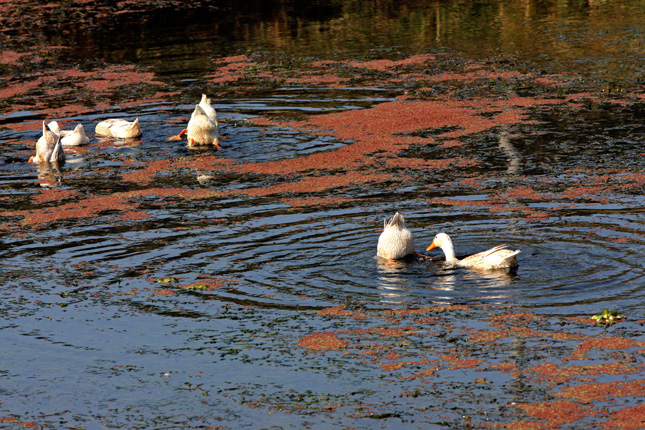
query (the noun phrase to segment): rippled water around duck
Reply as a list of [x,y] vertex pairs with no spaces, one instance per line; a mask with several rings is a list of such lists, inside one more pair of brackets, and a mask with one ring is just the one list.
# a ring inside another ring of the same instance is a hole
[[[438,48],[424,61],[431,73],[406,75],[404,61],[417,54],[397,54],[385,71],[338,63],[313,69],[292,59],[302,81],[324,69],[339,73],[330,85],[291,82],[293,71],[277,63],[244,60],[245,74],[218,87],[203,77],[220,67],[194,58],[201,79],[173,78],[174,59],[191,57],[151,46],[142,55],[171,81],[173,93],[161,100],[110,100],[109,106],[58,117],[47,103],[29,111],[19,97],[2,112],[0,138],[1,285],[2,306],[0,372],[4,379],[0,419],[33,420],[44,428],[138,428],[222,426],[226,428],[356,426],[366,428],[463,428],[465,416],[478,410],[475,424],[523,419],[507,405],[537,401],[553,394],[548,385],[521,380],[511,372],[445,366],[452,351],[502,366],[509,357],[520,367],[549,359],[544,350],[568,363],[556,336],[536,339],[519,336],[498,344],[468,347],[463,334],[488,327],[490,316],[507,309],[540,315],[539,330],[557,332],[565,317],[589,317],[605,308],[618,310],[634,324],[617,332],[642,343],[635,321],[643,318],[644,285],[643,109],[641,99],[582,94],[582,86],[562,78],[549,90],[524,85],[537,77],[531,75],[469,80],[471,70],[500,71]],[[391,119],[372,108],[408,97],[440,103],[449,112],[475,111],[477,120],[511,112],[522,118],[474,131],[450,118],[444,126],[392,133],[393,147],[362,151],[359,172],[377,179],[323,182],[348,173],[332,158],[309,166],[311,154],[334,154],[356,143],[323,129],[328,115],[364,110],[385,122]],[[384,221],[397,211],[404,214],[419,253],[437,258],[441,253],[424,251],[438,231],[450,232],[461,257],[500,243],[521,251],[519,268],[512,272],[481,272],[416,257],[392,263],[376,259],[376,244]],[[25,162],[39,136],[39,121],[57,119],[68,128],[80,121],[90,133],[98,121],[112,117],[141,118],[143,137],[128,141],[92,138],[89,146],[67,150],[67,163],[60,169],[40,169]],[[216,97],[224,149],[187,149],[185,141],[167,141],[182,129],[202,91]],[[460,310],[461,305],[475,313],[409,322],[419,333],[381,315],[436,306]],[[320,332],[346,336],[349,346],[310,353],[298,346],[301,339]],[[440,76],[443,54],[461,75],[436,81],[431,91],[414,81]],[[540,101],[521,108],[493,103],[510,98],[518,104],[517,93]],[[242,85],[255,71],[271,75],[259,84]],[[388,363],[415,369],[392,377]],[[318,312],[341,306],[338,320]],[[376,333],[382,336],[353,343],[349,339]],[[377,361],[379,347],[392,355]],[[574,336],[595,330],[575,327]],[[417,371],[433,371],[420,381]],[[65,216],[48,218],[59,209]],[[589,335],[605,336],[601,328]],[[407,145],[402,138],[420,139]]]
[[[181,277],[191,279],[206,274],[235,279],[234,289],[214,294],[224,300],[242,300],[276,306],[326,306],[338,301],[358,301],[373,305],[418,302],[512,304],[564,314],[588,313],[595,308],[640,306],[643,247],[637,243],[620,241],[632,238],[642,229],[642,195],[625,196],[625,204],[582,204],[541,222],[531,222],[520,216],[499,216],[430,204],[426,182],[438,181],[431,172],[427,178],[410,175],[410,185],[396,189],[359,187],[348,194],[365,199],[359,204],[342,204],[339,208],[294,210],[281,200],[236,198],[168,207],[154,201],[148,213],[155,218],[130,225],[110,226],[110,216],[38,232],[28,239],[6,241],[3,263],[16,268],[33,265],[32,273],[80,283],[73,267],[84,262],[120,268],[86,276],[88,281],[109,286],[125,274],[136,274],[147,268],[150,278]],[[320,102],[277,95],[265,99],[218,101],[226,147],[216,155],[240,162],[261,162],[298,157],[317,151],[333,150],[344,144],[332,138],[308,135],[287,128],[268,130],[247,123],[248,117],[286,108],[321,113],[359,107],[350,100],[330,100],[327,108],[312,107]],[[124,160],[145,160],[212,155],[213,150],[190,150],[180,143],[169,144],[164,138],[176,133],[180,126],[167,124],[189,110],[191,105],[142,107],[136,114],[144,125],[145,136],[139,141],[127,143],[93,141],[90,146],[71,153],[58,179],[61,186],[85,191],[127,186],[114,179]],[[437,262],[416,260],[390,264],[375,259],[375,245],[384,219],[399,210],[416,236],[417,250],[422,252],[437,231],[448,231],[455,236],[457,251],[464,256],[501,242],[522,251],[518,273],[480,273],[461,268],[448,268]],[[268,182],[233,174],[208,178],[207,173],[188,168],[162,180],[169,185],[228,190],[247,187],[250,181]],[[637,160],[641,144],[624,140],[615,144],[621,149],[612,158],[612,148],[604,141],[598,154],[594,149],[552,167],[564,170],[581,165],[592,166],[604,156],[607,163],[620,162],[619,156]],[[40,186],[33,166],[15,163],[6,166],[3,183],[29,193]],[[507,171],[515,161],[480,145],[474,149],[489,158],[488,170]],[[517,175],[526,166],[539,164],[540,153],[518,153]],[[109,114],[68,119],[85,124],[87,130]],[[119,287],[146,288],[149,281],[129,279]],[[553,146],[567,146],[570,136],[561,132]],[[557,151],[545,150],[545,156],[564,159]],[[103,175],[93,175],[96,169],[107,169]],[[554,203],[535,203],[535,209]],[[208,219],[224,221],[210,225]],[[416,199],[422,189],[425,199]],[[470,201],[478,196],[464,196]]]

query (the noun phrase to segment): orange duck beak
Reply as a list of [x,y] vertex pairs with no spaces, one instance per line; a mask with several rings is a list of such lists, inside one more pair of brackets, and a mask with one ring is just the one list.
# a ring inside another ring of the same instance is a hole
[[438,247],[436,245],[434,241],[434,239],[432,243],[426,250],[427,251],[429,251]]

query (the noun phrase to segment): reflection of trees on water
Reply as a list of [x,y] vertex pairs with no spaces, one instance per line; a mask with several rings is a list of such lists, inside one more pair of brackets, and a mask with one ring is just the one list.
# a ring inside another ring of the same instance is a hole
[[[35,2],[25,2],[18,17],[14,9],[0,10],[7,13],[3,25],[16,31],[28,32],[31,43],[69,47],[50,54],[55,56],[112,62],[133,61],[155,64],[161,71],[175,66],[168,64],[167,57],[173,58],[187,69],[213,69],[212,59],[239,51],[240,47],[259,46],[302,55],[321,55],[342,52],[365,53],[377,47],[408,46],[415,48],[437,48],[448,46],[477,57],[488,57],[500,54],[534,60],[545,59],[545,66],[559,61],[571,67],[577,61],[590,58],[607,59],[600,69],[615,78],[617,73],[625,76],[639,71],[642,46],[632,42],[645,21],[645,12],[640,1],[622,0],[607,2],[593,0],[578,2],[520,0],[499,2],[395,1],[364,2],[349,0],[316,0],[304,3],[293,1],[230,1],[178,3],[172,7],[157,7],[154,2],[128,2],[135,5],[120,6],[116,3],[93,2],[80,5],[74,2],[63,2],[54,9],[42,8]],[[151,46],[164,46],[163,57],[156,51],[149,52],[139,41],[152,41]],[[635,56],[633,65],[625,63],[626,54]],[[622,59],[614,68],[611,59]],[[82,19],[83,25],[70,25]],[[128,38],[127,34],[136,34],[137,38]],[[579,66],[589,67],[588,62]]]
[[[584,2],[538,1],[522,0],[507,2],[474,2],[402,1],[361,2],[347,1],[314,2],[315,7],[329,5],[325,15],[311,19],[312,14],[304,13],[296,17],[288,4],[274,10],[272,15],[245,17],[251,20],[236,19],[238,36],[248,40],[259,41],[275,49],[311,54],[325,54],[341,51],[367,52],[377,46],[391,46],[438,47],[449,46],[470,54],[483,57],[505,53],[531,59],[546,58],[550,64],[555,58],[567,64],[573,61],[591,57],[608,58],[608,52],[615,52],[626,47],[622,32],[603,36],[602,40],[592,36],[587,43],[580,43],[586,39],[585,30],[592,35],[620,20],[642,26],[645,15],[638,2],[628,1],[606,3],[595,1]],[[574,25],[570,31],[559,26],[565,23]],[[577,28],[578,23],[587,29]]]

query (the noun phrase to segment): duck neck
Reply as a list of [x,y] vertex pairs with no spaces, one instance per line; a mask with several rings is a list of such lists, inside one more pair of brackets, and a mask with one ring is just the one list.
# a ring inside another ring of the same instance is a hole
[[456,263],[458,260],[455,255],[453,244],[449,242],[443,245],[442,249],[445,255],[446,261],[448,263]]

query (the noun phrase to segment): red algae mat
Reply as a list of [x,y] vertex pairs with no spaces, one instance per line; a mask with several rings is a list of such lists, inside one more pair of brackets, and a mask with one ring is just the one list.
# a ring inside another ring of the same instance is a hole
[[[413,52],[375,49],[361,56],[339,53],[322,58],[260,48],[205,57],[171,46],[170,38],[144,49],[99,50],[89,42],[87,58],[57,37],[28,40],[18,12],[56,27],[72,15],[83,21],[90,41],[122,23],[128,35],[141,34],[147,23],[185,13],[196,21],[190,42],[201,48],[212,35],[199,27],[197,15],[222,13],[228,6],[199,2],[194,13],[179,2],[97,2],[93,8],[81,1],[63,3],[0,2],[1,35],[14,46],[0,53],[0,187],[2,313],[7,322],[0,327],[4,381],[0,421],[5,428],[358,428],[644,429],[645,355],[642,258],[645,251],[642,211],[645,191],[642,90],[638,85],[612,86],[569,73],[537,71],[502,59],[479,61],[438,49]],[[505,242],[522,250],[517,272],[479,272],[444,266],[433,253],[390,264],[373,258],[384,218],[401,211],[421,253],[439,230],[453,232],[459,254]],[[58,120],[65,129],[83,122],[92,141],[86,148],[67,148],[65,166],[28,165],[44,120]],[[203,92],[213,98],[219,116],[223,150],[186,148],[186,141],[166,140],[182,129]],[[112,116],[141,119],[144,136],[131,140],[97,138],[91,125]],[[607,326],[591,319],[606,307],[622,316]],[[190,77],[171,67],[190,69]],[[75,29],[59,29],[71,38]]]

